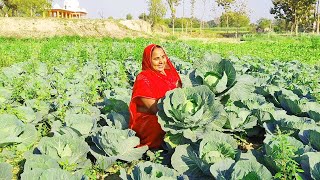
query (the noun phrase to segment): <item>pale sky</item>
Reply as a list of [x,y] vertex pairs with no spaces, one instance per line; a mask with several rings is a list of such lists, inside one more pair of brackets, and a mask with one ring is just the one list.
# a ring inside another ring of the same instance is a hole
[[[125,19],[127,14],[131,14],[134,19],[138,19],[139,15],[144,12],[148,14],[147,0],[78,0],[81,8],[85,8],[88,13],[87,18],[107,18],[111,16],[117,19],[121,18]],[[273,19],[273,15],[269,13],[272,4],[271,0],[238,0],[241,1],[247,1],[251,22],[255,22],[262,17]],[[221,15],[222,9],[214,6],[214,0],[197,0],[195,8],[195,15],[197,19],[211,20]],[[181,0],[181,4],[178,6],[177,13],[177,17],[182,17],[184,12],[186,17],[190,17],[190,0],[186,0]],[[62,8],[64,0],[54,0],[52,4],[58,3]],[[166,17],[171,17],[168,10]],[[183,1],[184,1],[184,9],[183,6]]]

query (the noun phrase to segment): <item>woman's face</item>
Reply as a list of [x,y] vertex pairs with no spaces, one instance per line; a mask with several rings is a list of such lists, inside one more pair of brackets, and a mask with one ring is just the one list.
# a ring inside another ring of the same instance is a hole
[[166,64],[166,56],[162,48],[157,48],[157,47],[153,50],[151,58],[151,65],[153,69],[162,73],[164,73],[164,71]]

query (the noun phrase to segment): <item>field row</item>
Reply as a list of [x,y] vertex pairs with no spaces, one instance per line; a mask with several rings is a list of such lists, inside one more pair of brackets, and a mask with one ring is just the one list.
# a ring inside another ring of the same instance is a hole
[[191,58],[201,58],[205,52],[212,52],[220,54],[226,57],[232,55],[240,57],[249,56],[262,59],[266,61],[272,61],[276,60],[283,61],[289,61],[296,60],[313,65],[320,65],[320,38],[315,36],[290,37],[268,36],[251,36],[247,35],[247,37],[243,37],[241,41],[231,43],[225,42],[218,42],[213,39],[209,39],[204,42],[199,40],[183,40],[178,41],[150,39],[116,39],[106,38],[102,39],[73,37],[68,37],[41,39],[22,39],[0,38],[0,67],[7,66],[18,62],[22,62],[31,60],[52,63],[60,62],[72,58],[76,58],[83,61],[92,60],[97,60],[101,62],[112,59],[121,61],[126,58],[131,57],[139,61],[142,57],[142,51],[145,46],[151,43],[157,43],[163,45],[170,56],[174,56],[182,59],[191,62]]

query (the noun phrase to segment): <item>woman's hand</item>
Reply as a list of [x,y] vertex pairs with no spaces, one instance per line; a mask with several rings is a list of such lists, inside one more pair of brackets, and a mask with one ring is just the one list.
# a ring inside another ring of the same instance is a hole
[[148,113],[152,114],[156,114],[158,111],[157,105],[158,101],[158,100],[146,98],[141,97],[140,99],[139,97],[140,101],[140,102],[136,103],[138,104],[137,109],[138,112]]

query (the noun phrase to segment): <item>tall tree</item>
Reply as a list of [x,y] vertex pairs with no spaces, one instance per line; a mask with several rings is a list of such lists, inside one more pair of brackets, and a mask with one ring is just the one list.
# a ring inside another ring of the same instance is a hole
[[174,35],[175,22],[176,16],[176,8],[179,4],[181,0],[166,0],[169,6],[171,13],[171,20],[173,32]]
[[9,9],[7,10],[12,12],[11,16],[28,16],[32,17],[38,14],[40,14],[52,5],[52,0],[31,0],[25,1],[27,0],[3,0],[4,5]]
[[228,20],[229,26],[234,27],[240,28],[241,27],[248,27],[250,23],[250,20],[248,15],[243,13],[230,11],[230,12],[222,14],[222,16],[220,18],[220,22],[222,25],[226,25],[227,23],[227,18],[228,16]]
[[291,23],[291,32],[295,31],[295,34],[298,34],[298,29],[300,24],[305,19],[303,18],[310,17],[312,14],[312,10],[315,9],[314,7],[316,3],[316,0],[272,0],[273,6],[270,11],[271,14],[274,14],[276,19],[282,19],[286,20],[287,23]]
[[320,4],[320,0],[317,0],[316,7],[315,5],[316,11],[315,9],[316,14],[315,12],[316,26],[316,33],[319,34],[320,24],[320,14],[319,10]]
[[2,13],[5,14],[4,10],[3,10],[5,6],[2,0],[0,0],[0,11],[2,11],[1,15]]
[[234,0],[216,0],[216,4],[217,3],[219,7],[223,7],[224,10],[226,15],[227,15],[226,18],[226,23],[228,29],[229,26],[229,19],[228,15],[231,8],[231,5],[236,1]]
[[190,21],[191,27],[191,33],[192,31],[193,25],[193,21],[195,18],[194,12],[195,10],[195,4],[196,0],[191,0],[191,23]]
[[200,30],[200,32],[202,32],[202,28],[204,28],[204,19],[203,19],[205,14],[206,4],[206,0],[202,0],[203,4],[203,13],[201,17]]
[[140,19],[145,21],[149,21],[150,17],[145,13],[141,13],[138,17]]
[[165,16],[166,12],[166,8],[162,0],[149,0],[148,4],[149,8],[149,20],[152,26],[152,27],[156,24],[160,22],[161,19]]
[[132,20],[133,18],[133,17],[130,13],[126,15],[126,20]]
[[11,1],[13,0],[3,0],[3,3],[6,8],[7,6],[8,12],[8,14],[11,10],[11,16],[15,16],[17,9],[17,5],[13,2]]
[[261,18],[257,21],[258,27],[258,28],[262,29],[264,31],[268,29],[271,30],[272,22],[272,20],[270,19],[265,18]]

